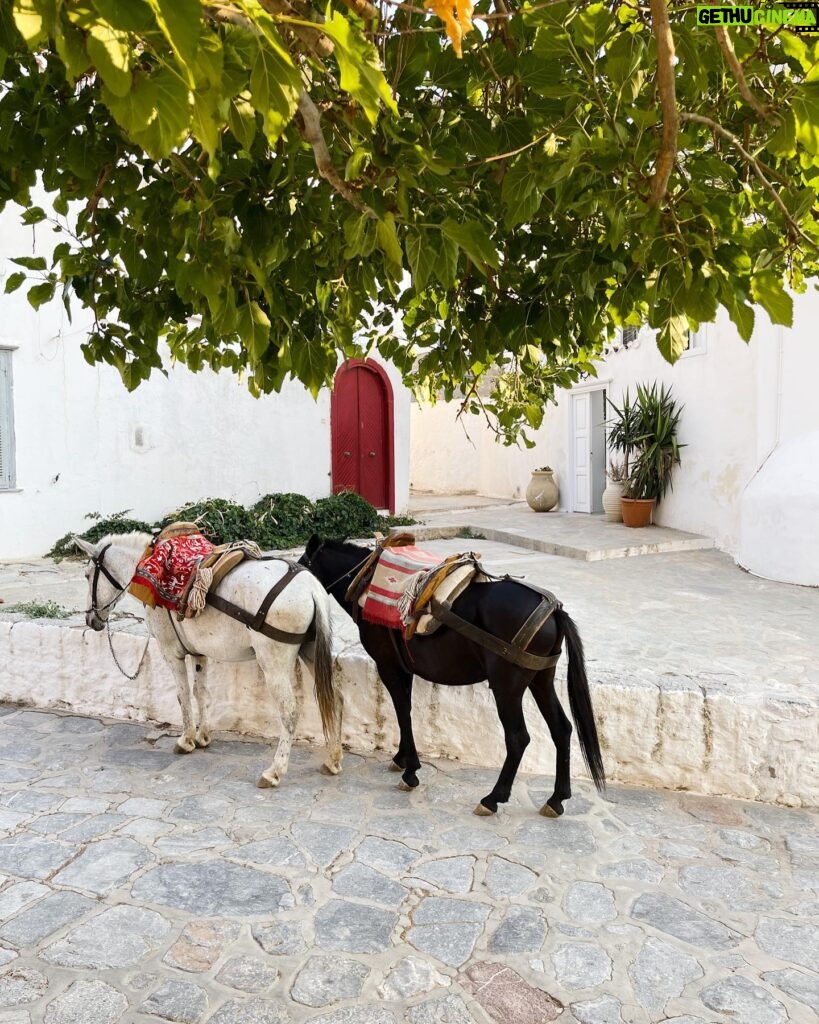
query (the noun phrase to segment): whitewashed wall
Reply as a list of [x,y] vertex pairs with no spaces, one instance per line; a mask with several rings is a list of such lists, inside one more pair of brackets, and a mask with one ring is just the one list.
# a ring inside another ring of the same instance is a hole
[[[189,500],[205,497],[225,497],[247,503],[270,491],[298,491],[314,499],[331,493],[330,392],[323,391],[316,402],[300,384],[287,383],[280,394],[253,399],[236,375],[205,370],[197,375],[168,361],[168,376],[157,373],[129,395],[113,367],[87,365],[80,351],[91,317],[79,309],[71,325],[61,302],[55,301],[35,312],[26,300],[26,289],[3,295],[4,279],[17,268],[7,260],[13,256],[46,253],[51,245],[50,227],[22,228],[16,212],[8,208],[0,217],[0,347],[14,347],[13,364],[17,492],[0,491],[0,559],[42,555],[57,537],[82,525],[86,512],[132,509],[137,517],[150,520]],[[396,503],[400,511],[407,507],[409,488],[409,395],[393,367],[387,367],[394,390]]]
[[[819,373],[819,341],[815,335],[819,314],[819,294],[813,289],[795,299],[795,321],[792,330],[772,326],[763,310],[756,311],[756,328],[750,346],[742,342],[726,314],[704,329],[705,347],[684,356],[672,368],[661,358],[651,331],[643,330],[637,343],[608,357],[598,365],[598,380],[606,383],[612,398],[618,401],[626,387],[655,380],[672,385],[676,398],[685,405],[681,425],[681,440],[687,444],[674,480],[674,489],[657,511],[657,523],[712,536],[719,547],[736,554],[740,544],[742,494],[773,450],[786,441],[819,428],[819,406],[814,393]],[[412,485],[417,488],[442,493],[473,491],[500,497],[521,497],[532,469],[547,462],[554,468],[561,490],[560,508],[567,508],[570,501],[569,456],[569,392],[561,392],[557,406],[550,406],[533,450],[507,449],[495,443],[492,434],[478,417],[471,417],[466,428],[474,444],[466,443],[463,427],[455,421],[456,405],[412,406]]]

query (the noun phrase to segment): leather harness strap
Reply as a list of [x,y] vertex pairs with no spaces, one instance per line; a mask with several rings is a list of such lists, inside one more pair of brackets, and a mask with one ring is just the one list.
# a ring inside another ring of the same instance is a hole
[[554,613],[558,608],[562,608],[562,604],[549,592],[546,592],[545,597],[540,602],[520,628],[511,642],[515,646],[525,651],[529,644],[540,628]]
[[[429,607],[434,617],[460,634],[507,660],[521,667],[537,671],[554,667],[558,664],[560,653],[554,655],[544,656],[529,653],[516,644],[517,637],[512,642],[505,642],[471,623],[466,621],[452,611],[449,601],[440,602],[433,597]],[[548,609],[543,620],[545,622],[556,609],[560,602]],[[517,636],[531,623],[531,615],[521,628]],[[543,601],[535,611],[537,612],[544,606]]]
[[283,577],[273,586],[262,601],[257,612],[253,614],[212,592],[207,594],[206,603],[242,623],[248,628],[279,642],[296,645],[300,645],[315,638],[314,625],[305,633],[290,633],[271,625],[265,621],[270,608],[275,600],[299,572],[307,571],[306,568],[283,558],[287,565],[287,570]]

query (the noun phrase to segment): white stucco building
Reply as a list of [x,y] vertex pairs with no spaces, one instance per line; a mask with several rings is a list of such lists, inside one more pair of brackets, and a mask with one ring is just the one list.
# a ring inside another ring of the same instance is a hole
[[672,367],[662,359],[649,329],[599,363],[597,377],[558,395],[558,405],[550,405],[532,450],[502,448],[477,417],[463,427],[454,423],[453,405],[412,406],[412,486],[437,493],[471,491],[502,497],[523,497],[532,468],[551,464],[560,486],[560,510],[582,512],[603,511],[599,499],[605,484],[605,398],[618,403],[625,389],[639,382],[661,382],[672,385],[675,398],[685,406],[681,421],[682,463],[674,475],[673,490],[656,510],[655,523],[710,536],[750,571],[769,578],[819,586],[819,403],[813,393],[819,376],[819,294],[812,286],[806,294],[794,296],[794,324],[791,330],[772,325],[763,310],[757,309],[753,340],[746,346],[725,313],[691,339],[689,351]]
[[129,395],[113,367],[87,365],[80,350],[91,316],[78,308],[72,325],[58,299],[35,312],[26,299],[26,286],[9,295],[3,294],[6,277],[17,268],[9,257],[47,253],[52,235],[47,224],[23,228],[17,210],[9,208],[0,217],[0,559],[38,557],[67,531],[81,528],[88,512],[108,514],[131,508],[135,517],[151,521],[187,501],[217,496],[251,504],[265,493],[295,491],[316,499],[346,485],[359,490],[377,505],[401,511],[407,507],[409,488],[409,395],[393,367],[355,363],[340,370],[335,396],[324,390],[316,402],[302,386],[289,382],[281,392],[255,400],[235,375],[204,370],[199,375],[167,362],[168,377],[158,373]]

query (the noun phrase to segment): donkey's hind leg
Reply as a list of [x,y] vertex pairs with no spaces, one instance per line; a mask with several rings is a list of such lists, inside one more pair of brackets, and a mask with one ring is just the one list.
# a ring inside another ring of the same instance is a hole
[[261,775],[256,785],[260,788],[276,788],[287,770],[297,721],[297,704],[293,684],[295,677],[295,664],[298,652],[295,646],[263,640],[254,649],[269,691],[275,701],[281,723],[281,731],[272,763]]
[[519,677],[519,670],[513,670],[508,664],[489,675],[489,684],[495,698],[498,712],[504,731],[507,755],[495,786],[491,793],[482,799],[473,812],[482,815],[497,813],[498,804],[508,802],[517,771],[530,738],[526,726],[522,705],[522,699],[528,684],[528,677],[521,681]]
[[556,750],[556,763],[554,792],[540,810],[541,814],[548,817],[558,817],[564,813],[563,802],[571,797],[570,764],[570,751],[572,726],[561,705],[554,686],[555,668],[549,668],[538,673],[530,683],[530,690],[546,722]]
[[194,671],[193,682],[194,697],[196,701],[199,721],[195,742],[197,747],[203,748],[208,746],[211,742],[211,738],[209,722],[209,694],[207,684],[208,662],[204,656],[198,655],[193,658]]

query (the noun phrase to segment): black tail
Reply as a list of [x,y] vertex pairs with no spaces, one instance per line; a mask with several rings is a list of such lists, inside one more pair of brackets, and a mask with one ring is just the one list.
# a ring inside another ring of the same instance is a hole
[[601,792],[606,788],[605,775],[586,672],[583,644],[573,620],[564,610],[558,609],[555,614],[558,624],[564,635],[568,654],[568,693],[571,712],[577,732],[583,758],[596,787]]

